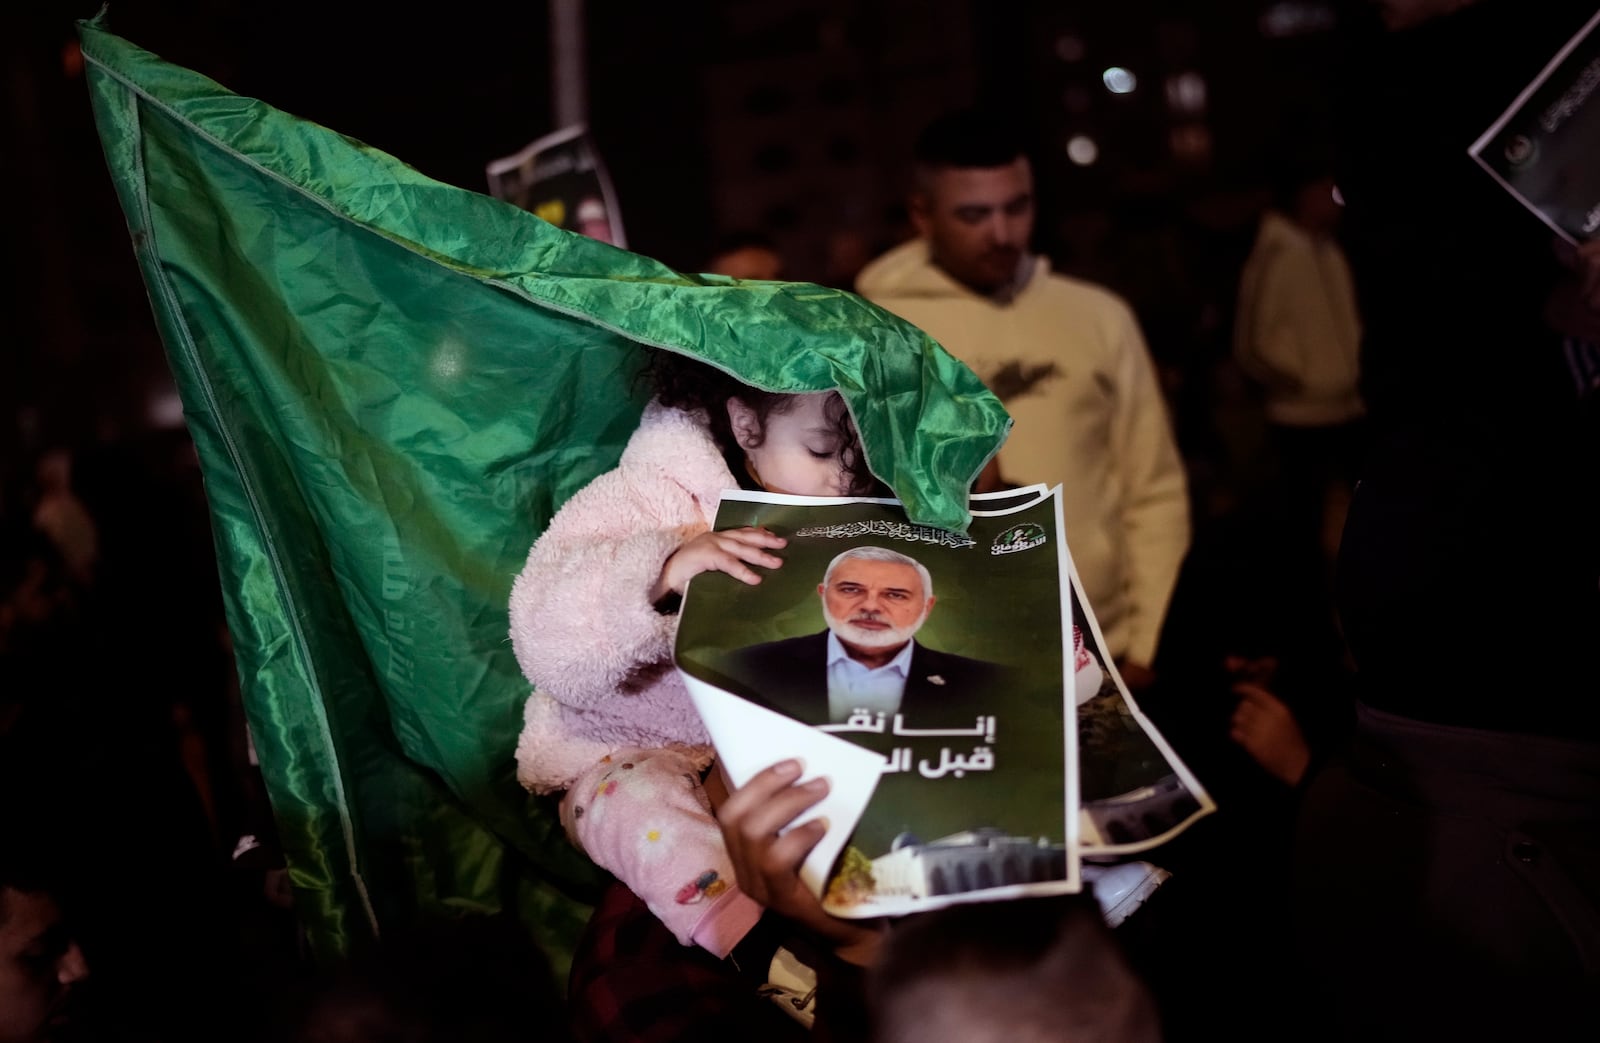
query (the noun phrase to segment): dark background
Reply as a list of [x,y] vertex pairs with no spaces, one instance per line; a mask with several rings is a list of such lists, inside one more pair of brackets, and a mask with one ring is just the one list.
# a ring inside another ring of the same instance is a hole
[[[1315,1038],[1328,1002],[1300,994],[1310,984],[1354,998],[1343,979],[1287,958],[1286,873],[1293,791],[1272,781],[1227,738],[1232,698],[1219,653],[1285,654],[1277,682],[1322,751],[1348,726],[1344,650],[1320,591],[1294,594],[1304,612],[1283,612],[1262,524],[1274,477],[1258,405],[1228,357],[1237,282],[1278,160],[1323,137],[1344,30],[1369,17],[1376,0],[717,0],[680,4],[587,0],[588,118],[615,183],[632,248],[682,270],[703,266],[720,237],[749,228],[773,237],[794,277],[846,286],[860,263],[908,233],[901,197],[909,143],[924,121],[948,106],[982,104],[1012,115],[1033,145],[1040,207],[1036,244],[1060,270],[1102,282],[1128,299],[1150,341],[1188,472],[1196,537],[1163,642],[1165,698],[1138,698],[1222,808],[1153,856],[1175,873],[1144,944],[1170,1039],[1212,1038],[1219,1023],[1238,1039]],[[7,204],[0,351],[0,516],[20,545],[42,486],[34,465],[49,449],[65,449],[102,545],[90,600],[53,629],[59,644],[27,648],[39,673],[0,678],[0,698],[26,691],[40,719],[0,759],[17,802],[70,806],[84,873],[94,884],[88,949],[117,1000],[105,1006],[118,1026],[186,1015],[170,1002],[218,1009],[228,1029],[138,1038],[249,1038],[250,1015],[284,1008],[280,983],[302,954],[291,911],[262,889],[276,871],[259,774],[248,770],[235,672],[222,621],[203,490],[94,129],[72,25],[100,0],[31,0],[0,12],[0,193]],[[1502,615],[1501,647],[1537,649],[1521,666],[1525,691],[1593,692],[1593,395],[1582,428],[1541,311],[1558,271],[1545,229],[1469,162],[1461,151],[1593,9],[1593,0],[1481,1],[1479,15],[1363,51],[1341,183],[1356,201],[1343,236],[1361,279],[1368,331],[1366,400],[1404,451],[1373,460],[1398,496],[1354,530],[1358,615],[1346,618],[1377,708],[1430,721],[1593,737],[1594,699],[1505,699],[1462,640],[1480,631],[1482,564],[1499,553],[1498,601],[1539,610]],[[443,181],[481,191],[484,164],[552,130],[547,4],[463,1],[412,8],[306,0],[115,0],[108,25],[131,41],[241,92],[369,143]],[[476,941],[463,953],[435,946],[414,991],[470,1013],[500,1003],[508,1025],[546,1025],[520,985],[544,976]],[[232,968],[214,934],[235,933],[255,994],[220,987]],[[1359,929],[1348,949],[1328,948],[1327,969],[1355,973],[1374,955]],[[1353,923],[1404,929],[1404,888]],[[1114,66],[1138,77],[1133,93],[1111,94],[1101,77]],[[1079,136],[1095,142],[1096,162],[1077,166],[1066,149]],[[231,858],[245,828],[269,840],[257,854]],[[180,965],[153,958],[156,938],[184,956]],[[1304,641],[1294,632],[1308,612],[1323,620]],[[1409,988],[1423,959],[1391,976]],[[1241,956],[1216,960],[1219,937]]]
[[[755,229],[776,239],[795,278],[846,283],[859,263],[907,233],[901,202],[905,155],[919,125],[947,106],[987,103],[1015,115],[1033,143],[1042,199],[1038,243],[1063,269],[1107,282],[1130,298],[1173,382],[1215,352],[1266,184],[1265,155],[1284,134],[1319,125],[1325,108],[1323,75],[1334,51],[1336,4],[1317,2],[1126,0],[1113,4],[1019,2],[1002,6],[958,0],[726,0],[676,5],[590,0],[586,11],[589,120],[615,181],[631,247],[679,269],[697,270],[723,235]],[[11,7],[0,19],[6,102],[0,114],[0,190],[12,205],[6,238],[6,350],[0,354],[0,466],[11,476],[50,445],[83,450],[173,424],[176,413],[152,321],[93,129],[83,76],[73,53],[74,19],[94,15],[95,0],[50,0]],[[112,31],[246,94],[379,147],[441,181],[484,191],[484,164],[553,129],[547,5],[461,1],[416,9],[302,0],[119,0],[109,6]],[[1169,100],[1168,81],[1187,73],[1204,81],[1202,109]],[[1064,144],[1076,134],[1092,136],[1100,153],[1093,167],[1074,166]],[[1116,64],[1139,78],[1133,94],[1111,95],[1100,73]]]
[[[1311,0],[1120,0],[1114,4],[924,0],[717,0],[675,5],[589,0],[586,9],[588,119],[616,188],[631,248],[679,269],[698,270],[723,236],[752,229],[775,240],[793,277],[847,286],[861,263],[909,234],[902,201],[909,144],[924,122],[946,108],[979,104],[1006,112],[1023,128],[1035,156],[1040,208],[1036,245],[1063,271],[1104,282],[1132,303],[1155,354],[1189,471],[1198,527],[1231,509],[1230,457],[1247,450],[1252,427],[1238,424],[1226,366],[1237,276],[1254,236],[1275,152],[1323,125],[1337,37],[1334,4]],[[61,746],[100,766],[82,773],[82,836],[125,856],[85,861],[124,877],[101,893],[100,975],[123,983],[111,1008],[124,1021],[172,1015],[165,966],[146,959],[145,939],[237,932],[240,953],[261,961],[259,1010],[281,1007],[279,984],[297,944],[289,911],[264,901],[260,877],[276,865],[259,777],[246,763],[237,681],[224,627],[202,484],[92,121],[73,20],[94,15],[98,0],[37,0],[0,13],[0,197],[8,202],[0,373],[0,517],[21,531],[42,492],[35,465],[46,452],[63,448],[101,543],[89,620],[113,622],[89,632],[70,617],[56,627],[62,647],[42,652],[38,695]],[[485,164],[553,130],[547,5],[460,1],[415,9],[301,0],[115,0],[107,25],[135,44],[281,109],[362,140],[447,183],[483,191]],[[104,780],[147,799],[125,815],[104,811]],[[30,778],[75,776],[67,760],[42,747]],[[233,965],[219,958],[188,992],[231,998],[218,984]],[[268,840],[257,859],[233,860],[236,839],[248,829]],[[1138,77],[1132,94],[1108,92],[1101,74],[1116,65]],[[1096,163],[1074,165],[1066,146],[1077,135],[1095,140]],[[928,637],[947,648],[939,618],[955,619],[953,595],[936,613]],[[181,842],[200,848],[190,857],[136,858]],[[80,733],[91,724],[118,759],[102,758]],[[206,888],[238,892],[227,905]]]

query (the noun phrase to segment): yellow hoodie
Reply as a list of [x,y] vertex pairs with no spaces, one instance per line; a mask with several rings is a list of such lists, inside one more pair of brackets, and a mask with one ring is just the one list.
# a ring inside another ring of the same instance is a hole
[[1149,354],[1132,312],[1120,298],[1097,286],[1051,273],[1045,258],[1034,258],[1032,271],[1010,303],[998,303],[956,282],[930,261],[926,241],[913,240],[890,251],[864,268],[857,281],[858,293],[923,329],[976,372],[1006,405],[1016,424],[1000,455],[1001,471],[1010,482],[1062,484],[1066,536],[1087,597],[1104,634],[1108,654],[1144,665],[1152,661],[1172,589],[1190,538],[1186,479]]
[[1268,210],[1262,220],[1255,245],[1241,275],[1234,343],[1235,358],[1244,370],[1266,388],[1265,412],[1272,423],[1296,427],[1332,426],[1349,422],[1365,413],[1358,388],[1361,329],[1350,270],[1340,247],[1332,239],[1317,239],[1280,214]]

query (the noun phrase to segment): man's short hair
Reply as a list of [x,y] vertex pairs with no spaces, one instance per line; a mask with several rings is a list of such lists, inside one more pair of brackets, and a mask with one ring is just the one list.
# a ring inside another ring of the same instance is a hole
[[766,233],[752,229],[739,229],[719,235],[713,243],[709,258],[714,259],[728,253],[744,249],[761,249],[779,253],[776,241]]
[[[46,810],[19,807],[20,801],[11,797],[0,804],[0,895],[7,891],[29,894],[45,894],[59,899],[65,884],[63,858],[59,853],[66,845],[64,830]],[[0,927],[10,913],[7,901],[0,897]],[[19,781],[8,778],[7,784]]]
[[850,560],[861,560],[887,562],[910,566],[916,570],[922,583],[924,600],[933,596],[932,576],[924,565],[908,555],[882,547],[867,546],[849,549],[836,556],[829,565],[824,575],[823,586],[828,586],[835,571],[843,562]]
[[913,1040],[996,1040],[1063,1043],[1113,1039],[1130,1043],[1156,1043],[1160,1038],[1159,1014],[1148,985],[1134,972],[1111,929],[1104,923],[1095,900],[1084,894],[991,903],[958,905],[909,917],[897,924],[867,977],[867,995],[875,1040],[891,1043]]
[[1291,125],[1287,125],[1274,136],[1272,147],[1263,164],[1268,173],[1273,204],[1284,213],[1292,213],[1300,190],[1322,179],[1334,177],[1338,166],[1338,157],[1328,134],[1319,130],[1310,118],[1302,118]]
[[944,169],[993,168],[1006,166],[1026,155],[1024,139],[1011,121],[1002,115],[974,110],[964,110],[946,114],[933,121],[918,136],[913,147],[913,166],[920,188],[928,177]]

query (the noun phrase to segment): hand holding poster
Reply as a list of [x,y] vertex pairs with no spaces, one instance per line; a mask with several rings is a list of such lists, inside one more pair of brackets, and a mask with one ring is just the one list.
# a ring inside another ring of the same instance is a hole
[[1594,96],[1600,85],[1600,34],[1594,31],[1600,17],[1598,11],[1469,149],[1469,154],[1514,196],[1569,243],[1582,242],[1600,231],[1600,165],[1594,161],[1600,147],[1600,100]]
[[[676,658],[733,786],[784,757],[800,756],[808,777],[827,775],[832,784],[827,802],[812,812],[829,820],[828,832],[801,872],[829,912],[849,918],[900,914],[957,902],[1078,891],[1082,826],[1097,848],[1106,848],[1097,821],[1080,810],[1077,714],[1078,678],[1094,656],[1075,644],[1070,560],[1061,536],[1059,491],[1036,489],[975,506],[968,534],[909,524],[894,501],[805,498],[725,492],[716,528],[761,526],[786,538],[783,565],[752,586],[715,572],[696,577],[682,608]],[[1170,829],[1147,830],[1116,851],[1154,845],[1211,806],[1197,786],[1124,703],[1113,671],[1096,667],[1088,702],[1110,690],[1115,720],[1131,722],[1143,744],[1129,744],[1123,734],[1095,749],[1098,758],[1154,753],[1125,774],[1101,764],[1094,775],[1105,797],[1144,796],[1175,780],[1182,797]]]

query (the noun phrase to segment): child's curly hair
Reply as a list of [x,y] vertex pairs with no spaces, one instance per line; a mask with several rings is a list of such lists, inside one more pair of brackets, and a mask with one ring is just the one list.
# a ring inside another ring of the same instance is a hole
[[[793,406],[795,395],[763,391],[744,383],[720,369],[677,352],[654,348],[647,350],[647,359],[638,379],[647,382],[663,405],[684,410],[705,410],[712,435],[727,456],[737,456],[744,452],[731,428],[726,403],[731,398],[738,398],[753,410],[764,429],[768,417],[785,412]],[[892,496],[892,492],[869,471],[858,433],[843,398],[834,390],[825,404],[825,415],[838,431],[841,460],[853,495]]]

